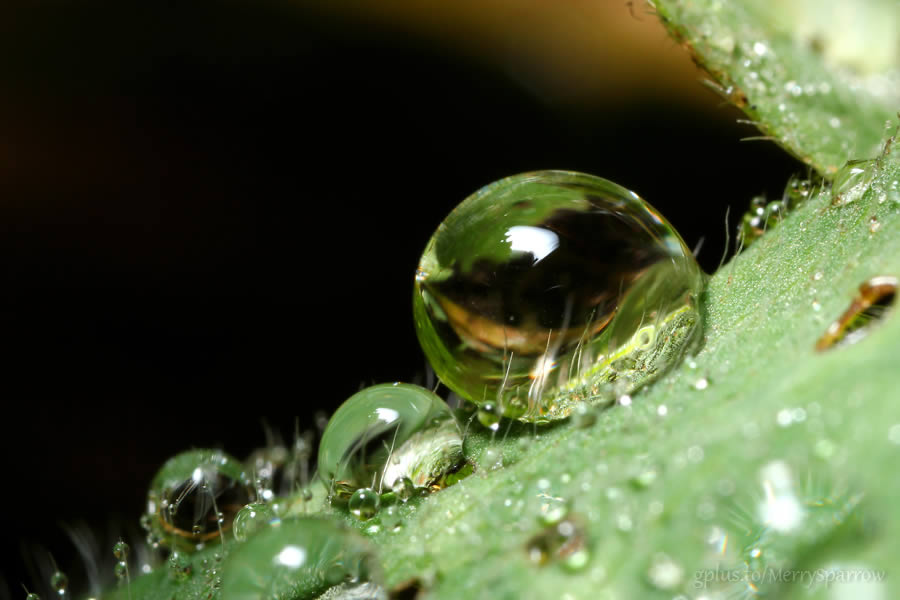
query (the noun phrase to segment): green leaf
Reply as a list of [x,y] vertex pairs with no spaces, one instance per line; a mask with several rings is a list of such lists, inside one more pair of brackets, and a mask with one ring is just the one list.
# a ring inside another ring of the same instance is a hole
[[900,107],[900,11],[893,0],[846,2],[839,0],[800,0],[792,3],[773,0],[746,0],[739,2],[716,0],[656,0],[652,2],[672,36],[681,41],[697,62],[716,80],[719,91],[730,101],[746,112],[762,133],[829,178],[849,159],[875,157],[886,134],[885,122],[895,118]]
[[[324,489],[318,486],[313,501],[290,500],[291,512],[332,515],[372,539],[390,589],[416,579],[432,598],[594,598],[751,597],[759,593],[782,598],[900,597],[900,582],[885,576],[900,556],[900,521],[896,508],[900,484],[891,467],[900,456],[900,413],[896,401],[896,366],[900,348],[900,321],[892,310],[857,343],[816,352],[815,343],[851,304],[861,284],[874,276],[900,276],[900,161],[885,137],[884,123],[897,109],[897,52],[888,56],[875,51],[885,36],[865,38],[858,49],[842,50],[851,34],[822,16],[838,3],[812,4],[805,18],[755,2],[702,1],[657,3],[659,14],[705,66],[777,141],[827,175],[849,158],[881,155],[867,164],[854,193],[844,196],[825,187],[711,278],[704,298],[705,338],[699,353],[625,404],[597,410],[595,424],[581,418],[541,427],[514,423],[492,435],[464,412],[465,451],[477,472],[446,489],[399,506],[400,527],[376,518],[362,524],[324,502]],[[215,577],[205,578],[203,565],[218,548],[210,548],[193,556],[194,576],[180,584],[163,567],[130,583],[129,595],[146,600],[203,600],[213,595]],[[547,516],[567,506],[572,544],[589,557],[583,565],[565,560],[566,549],[537,563],[529,549],[552,533]],[[890,2],[872,2],[860,8],[865,32],[892,21],[890,44],[897,48],[898,14]],[[111,595],[127,599],[125,586]]]

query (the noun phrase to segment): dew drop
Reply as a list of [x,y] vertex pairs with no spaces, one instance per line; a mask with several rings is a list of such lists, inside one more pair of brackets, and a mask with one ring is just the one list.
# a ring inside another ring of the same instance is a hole
[[130,548],[128,544],[121,540],[116,542],[113,548],[113,553],[114,557],[120,561],[126,561],[130,552]]
[[489,402],[479,406],[477,414],[478,421],[485,427],[493,431],[498,431],[499,429],[501,417],[499,413],[499,409],[496,404]]
[[700,391],[705,390],[709,387],[710,383],[709,384],[709,379],[705,377],[698,378],[693,384],[693,388]]
[[488,470],[494,470],[502,467],[503,463],[502,454],[498,448],[488,448],[483,452],[480,462],[481,465]]
[[554,525],[562,521],[568,515],[569,509],[568,503],[564,499],[550,496],[543,496],[541,500],[539,518],[542,523],[546,525]]
[[530,538],[526,544],[526,553],[530,561],[540,566],[555,562],[561,562],[566,569],[574,570],[582,569],[587,563],[589,556],[586,547],[586,538],[581,523],[570,517],[547,527]]
[[572,421],[575,427],[584,429],[593,426],[597,421],[597,414],[595,409],[586,403],[577,405],[573,410],[572,415]]
[[639,196],[605,179],[572,172],[545,171],[512,176],[487,186],[465,200],[446,218],[427,245],[416,274],[414,305],[417,336],[435,372],[455,393],[477,404],[496,403],[504,416],[529,421],[544,421],[566,417],[580,401],[609,402],[612,381],[623,384],[622,393],[629,393],[662,374],[683,355],[683,350],[697,340],[701,322],[697,302],[705,277],[676,230]]
[[41,596],[39,594],[32,592],[27,592],[26,596],[26,600],[41,600]]
[[400,501],[405,502],[409,500],[416,492],[415,486],[409,477],[404,476],[396,479],[392,487],[392,491]]
[[[372,549],[366,541],[357,534],[325,519],[308,517],[282,520],[279,524],[264,529],[242,544],[235,547],[224,560],[220,600],[305,600],[315,598],[364,598],[385,599],[387,594],[380,588],[381,574]],[[354,590],[366,590],[360,595],[354,595]]]
[[684,569],[681,565],[665,554],[657,554],[652,560],[647,572],[647,578],[650,584],[654,587],[661,590],[673,590],[680,586],[684,578]]
[[379,495],[373,490],[369,488],[361,488],[354,491],[349,500],[348,505],[349,511],[361,521],[368,520],[374,516],[378,510],[380,503]]
[[189,558],[184,552],[176,551],[169,555],[168,561],[169,573],[172,578],[179,582],[187,581],[192,576],[192,566]]
[[874,176],[874,160],[850,160],[835,175],[832,186],[832,203],[836,205],[845,205],[859,199],[868,188]]
[[153,479],[148,494],[146,515],[150,516],[151,533],[161,544],[170,545],[182,551],[192,551],[209,541],[219,537],[220,531],[229,531],[234,514],[254,497],[254,490],[240,462],[220,450],[198,449],[179,454],[166,462]]
[[321,439],[318,458],[319,475],[338,497],[348,497],[357,489],[372,486],[376,491],[389,490],[402,478],[409,478],[416,488],[439,485],[443,477],[463,462],[462,439],[454,416],[444,401],[429,390],[414,385],[397,383],[376,385],[362,390],[343,403],[328,422]]
[[114,568],[114,573],[117,580],[121,583],[127,580],[128,576],[128,572],[127,563],[123,561],[118,561]]
[[390,505],[380,512],[380,519],[383,526],[388,530],[397,530],[402,524],[402,517],[399,508],[395,505]]
[[232,527],[234,536],[237,541],[244,542],[252,535],[262,528],[268,525],[273,519],[277,518],[275,511],[270,505],[256,502],[248,504],[239,510],[235,515]]
[[59,596],[63,597],[66,593],[68,585],[68,578],[66,574],[61,571],[57,571],[52,574],[50,581],[50,585]]
[[876,216],[871,216],[868,222],[868,226],[869,232],[873,234],[877,232],[881,228],[881,224]]

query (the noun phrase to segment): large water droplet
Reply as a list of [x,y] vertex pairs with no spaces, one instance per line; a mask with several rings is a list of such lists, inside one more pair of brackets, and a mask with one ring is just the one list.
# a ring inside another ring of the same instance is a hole
[[462,464],[462,439],[453,414],[440,397],[425,389],[411,384],[383,384],[367,388],[352,396],[341,405],[329,421],[320,442],[318,460],[319,474],[328,485],[334,483],[334,490],[352,493],[356,489],[372,486],[378,492],[389,490],[404,477],[409,478],[415,487],[424,487],[438,482],[444,474]]
[[230,529],[234,514],[254,497],[252,486],[239,461],[219,450],[199,449],[182,453],[167,461],[154,478],[148,493],[147,508],[152,532],[161,544],[173,546],[183,551],[190,551],[209,540],[217,538],[220,533]]
[[246,540],[257,531],[269,524],[269,522],[276,518],[275,510],[269,505],[264,503],[250,503],[239,510],[236,514],[233,521],[233,533],[236,540],[242,542]]
[[369,583],[366,598],[386,598],[386,593],[379,587],[380,571],[371,548],[360,536],[329,521],[316,518],[300,518],[282,521],[263,530],[230,552],[223,566],[221,600],[304,600],[319,597],[331,588],[338,587],[332,594],[342,598],[341,592]]
[[495,402],[506,416],[534,422],[566,417],[581,400],[607,401],[614,381],[624,394],[652,380],[673,364],[697,336],[701,323],[697,303],[705,278],[688,248],[668,222],[637,195],[607,180],[574,172],[546,171],[517,175],[489,185],[465,200],[445,219],[427,245],[416,274],[414,304],[417,333],[426,355],[442,381],[458,394],[479,405]]

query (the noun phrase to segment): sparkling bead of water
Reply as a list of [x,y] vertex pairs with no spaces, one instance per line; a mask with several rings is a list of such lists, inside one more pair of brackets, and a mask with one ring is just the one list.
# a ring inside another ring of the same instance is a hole
[[572,172],[544,171],[510,177],[489,185],[465,200],[444,220],[427,245],[415,277],[414,312],[418,338],[438,377],[455,392],[476,404],[496,403],[502,415],[528,421],[543,421],[566,417],[581,400],[608,401],[614,380],[621,393],[630,392],[652,380],[672,366],[699,337],[701,321],[697,303],[705,281],[703,273],[677,232],[659,213],[637,195],[605,179]]
[[249,478],[240,462],[221,451],[198,449],[179,454],[165,463],[152,481],[148,494],[146,514],[150,517],[149,524],[154,535],[162,544],[171,545],[182,551],[193,551],[210,540],[218,538],[220,532],[229,530],[235,512],[254,498],[255,491]]
[[371,486],[380,493],[390,490],[400,480],[407,477],[415,487],[423,488],[437,481],[447,472],[462,462],[462,438],[454,416],[444,401],[429,390],[411,384],[382,384],[363,389],[342,404],[328,422],[320,442],[318,459],[319,475],[332,491],[332,495],[346,498],[356,489]]
[[352,514],[360,520],[367,520],[373,517],[376,513],[379,507],[380,501],[378,494],[373,490],[368,488],[362,488],[356,490],[349,499],[348,508]]

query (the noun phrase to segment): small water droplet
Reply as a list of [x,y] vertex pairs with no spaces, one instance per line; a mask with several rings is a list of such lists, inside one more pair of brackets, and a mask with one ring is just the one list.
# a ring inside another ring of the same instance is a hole
[[702,391],[702,390],[706,390],[709,386],[709,379],[705,377],[700,377],[702,378],[697,379],[693,384],[694,389]]
[[377,513],[380,503],[380,497],[375,491],[369,488],[360,488],[355,491],[350,498],[348,504],[349,511],[360,520],[364,521],[370,519]]
[[585,534],[580,522],[572,518],[566,518],[556,523],[548,526],[528,540],[526,544],[526,554],[533,563],[540,565],[545,565],[552,562],[560,562],[567,570],[580,570],[589,562],[589,555],[587,551]]
[[668,413],[668,409],[666,405],[662,404],[660,404],[657,408],[657,414],[662,417],[666,416]]
[[61,571],[57,571],[52,574],[50,581],[51,587],[61,596],[65,596],[68,584],[68,577]]
[[477,414],[478,421],[485,427],[493,431],[498,431],[499,429],[501,419],[497,405],[489,402],[479,406]]
[[[308,517],[283,520],[279,526],[265,528],[229,552],[222,569],[221,600],[245,600],[249,598],[277,599],[282,598],[366,598],[386,600],[387,594],[380,586],[381,574],[372,547],[359,535],[325,519]],[[362,595],[354,596],[349,590],[364,584],[369,584]]]
[[459,395],[481,406],[492,402],[505,417],[537,422],[564,418],[585,398],[611,400],[610,382],[621,382],[628,393],[664,373],[674,362],[673,358],[699,338],[700,314],[696,305],[705,280],[691,253],[671,225],[637,195],[603,179],[573,172],[547,171],[518,175],[493,183],[468,198],[447,217],[427,245],[415,277],[415,322],[420,343],[441,380]]
[[543,496],[541,500],[539,517],[541,522],[546,525],[553,525],[559,523],[568,515],[569,509],[568,503],[564,499],[550,496]]
[[[197,449],[178,454],[163,465],[154,478],[148,493],[147,508],[152,535],[160,544],[171,545],[184,552],[196,550],[208,541],[217,538],[220,532],[230,528],[230,522],[238,508],[251,500],[255,494],[253,486],[239,461],[219,450]],[[224,520],[219,522],[219,509],[227,510],[227,515],[223,514]]]
[[130,552],[130,548],[128,544],[121,540],[114,544],[113,549],[113,556],[120,561],[126,561]]
[[182,582],[186,581],[192,576],[192,567],[191,562],[187,555],[182,552],[175,551],[171,553],[168,559],[169,575],[177,581]]
[[868,222],[868,226],[869,232],[873,234],[877,232],[881,228],[881,224],[876,216],[872,215]]
[[28,592],[26,595],[26,600],[41,600],[41,596],[39,594],[32,592]]
[[379,492],[391,489],[402,478],[409,478],[417,489],[438,486],[444,476],[462,462],[462,439],[454,416],[444,401],[429,390],[410,384],[380,384],[361,390],[342,404],[329,421],[321,438],[318,457],[319,477],[330,486],[332,495],[345,501],[356,489],[370,487]]
[[888,439],[891,443],[895,444],[900,445],[900,423],[891,426],[888,431]]
[[595,408],[586,403],[576,405],[572,412],[572,421],[574,426],[580,428],[587,428],[596,424],[597,416]]
[[249,537],[264,527],[269,525],[272,520],[276,518],[276,512],[270,505],[263,503],[250,503],[239,510],[235,515],[232,527],[235,539],[240,542],[246,541]]
[[402,524],[402,516],[398,507],[394,505],[391,505],[382,510],[380,514],[380,519],[383,526],[388,530],[397,530]]
[[114,569],[114,573],[117,580],[121,583],[127,581],[128,577],[128,572],[127,563],[123,561],[116,562]]
[[832,202],[836,205],[844,205],[859,199],[868,188],[874,176],[875,169],[873,167],[875,160],[850,160],[835,175],[832,186]]
[[622,406],[627,407],[632,405],[632,399],[630,395],[624,394],[617,398],[617,403]]
[[495,470],[501,468],[503,465],[503,459],[501,451],[496,448],[488,448],[483,452],[480,463],[482,467],[488,470]]
[[657,589],[669,591],[675,589],[681,585],[684,577],[684,569],[681,565],[665,554],[657,554],[653,558],[648,568],[647,574],[647,578],[650,584]]

